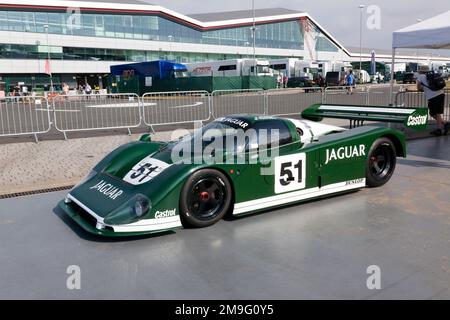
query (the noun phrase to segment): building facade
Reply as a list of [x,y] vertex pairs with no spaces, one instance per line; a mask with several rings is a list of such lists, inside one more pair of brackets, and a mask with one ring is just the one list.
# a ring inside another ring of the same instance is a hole
[[[163,59],[184,63],[252,57],[267,59],[296,58],[311,60],[359,61],[360,57],[357,49],[347,50],[311,17],[305,12],[279,8],[224,12],[184,15],[160,6],[152,5],[135,0],[79,0],[75,1],[45,0],[38,2],[31,0],[0,0],[0,83],[5,82],[7,88],[19,84],[48,90],[50,76],[45,73],[51,71],[54,84],[58,87],[64,81],[73,88],[85,83],[102,88],[108,87],[110,66],[115,64]],[[406,61],[430,62],[430,58],[411,54],[398,57]],[[390,58],[389,52],[378,52],[377,60],[388,62]],[[362,59],[370,60],[370,52],[363,51]]]
[[24,83],[33,87],[48,86],[48,67],[45,60],[49,57],[52,76],[55,84],[66,82],[72,87],[88,82],[93,86],[107,87],[109,66],[126,62],[137,62],[161,59],[174,60],[181,63],[249,57],[270,58],[294,57],[307,59],[340,60],[348,56],[348,51],[306,13],[280,8],[256,10],[254,21],[252,11],[239,11],[186,16],[163,7],[148,4],[133,0],[117,0],[75,1],[47,0],[38,2],[30,0],[15,1],[1,0],[0,7],[0,80],[9,84]]

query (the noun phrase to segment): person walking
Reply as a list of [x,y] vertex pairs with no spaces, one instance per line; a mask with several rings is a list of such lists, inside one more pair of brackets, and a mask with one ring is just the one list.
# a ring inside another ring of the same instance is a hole
[[432,84],[429,83],[429,78],[430,70],[427,65],[421,65],[419,67],[417,79],[416,83],[418,91],[425,93],[426,98],[428,102],[428,106],[429,112],[431,117],[435,119],[437,124],[437,129],[433,130],[430,134],[437,136],[446,135],[450,128],[450,123],[444,123],[443,116],[444,110],[445,96],[444,89],[435,90]]
[[355,78],[353,72],[354,71],[350,69],[348,72],[347,76],[345,78],[345,83],[347,87],[347,94],[353,94],[353,87],[355,83]]

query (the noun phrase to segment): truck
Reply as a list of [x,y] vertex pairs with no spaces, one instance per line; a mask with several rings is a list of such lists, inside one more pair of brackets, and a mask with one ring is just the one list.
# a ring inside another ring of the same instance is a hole
[[349,62],[339,61],[317,61],[317,72],[319,76],[325,79],[326,86],[337,86],[342,85],[346,75],[347,71],[353,68]]
[[185,77],[186,75],[187,69],[185,65],[165,60],[158,60],[154,61],[150,61],[137,63],[124,64],[118,65],[114,65],[110,67],[111,75],[114,77],[120,77],[126,79],[132,78],[136,76],[138,77],[145,78],[146,82],[150,82],[156,79],[163,79]]
[[444,79],[448,79],[449,77],[450,68],[446,65],[448,64],[440,63],[434,63],[432,66],[432,70],[436,72],[437,73],[441,74]]
[[315,75],[317,74],[317,64],[312,61],[308,60],[302,60],[295,58],[288,58],[282,59],[269,60],[270,68],[286,75],[290,78],[302,78],[308,80],[313,80]]
[[258,59],[237,59],[213,61],[190,63],[185,64],[191,77],[204,77],[208,76],[219,77],[248,76],[273,76],[274,72],[269,66],[269,61]]
[[165,60],[158,60],[154,61],[116,65],[110,67],[111,75],[111,91],[114,93],[135,93],[139,95],[152,90],[152,88],[162,82],[175,80],[179,78],[183,78],[187,76],[187,69],[185,65]]

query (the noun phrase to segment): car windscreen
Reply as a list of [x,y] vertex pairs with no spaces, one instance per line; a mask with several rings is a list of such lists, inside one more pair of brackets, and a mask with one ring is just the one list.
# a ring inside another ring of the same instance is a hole
[[[226,150],[227,146],[227,142],[233,141],[232,150],[227,150],[233,152],[244,149],[248,140],[240,141],[239,139],[235,139],[236,136],[239,136],[240,132],[244,131],[251,125],[243,119],[235,118],[220,118],[199,129],[195,130],[191,135],[185,137],[177,143],[182,144],[189,144],[194,153],[202,150],[207,146],[214,142],[217,150]],[[194,144],[199,143],[203,144],[201,148],[195,148]],[[222,141],[222,143],[218,142]]]

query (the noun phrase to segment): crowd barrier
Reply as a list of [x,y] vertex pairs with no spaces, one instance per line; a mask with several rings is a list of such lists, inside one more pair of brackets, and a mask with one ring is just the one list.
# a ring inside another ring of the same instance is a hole
[[[140,97],[135,94],[60,95],[49,97],[7,97],[0,100],[0,137],[23,135],[34,135],[36,141],[39,134],[45,134],[54,128],[67,138],[67,132],[99,130],[126,129],[130,132],[132,128],[144,127],[151,128],[160,125],[173,125],[200,121],[204,122],[231,114],[247,113],[265,115],[298,115],[310,105],[320,103],[354,105],[374,105],[387,106],[394,100],[394,106],[403,107],[413,107],[426,106],[427,102],[422,92],[407,90],[401,85],[394,86],[394,99],[390,98],[390,85],[374,85],[370,86],[355,86],[351,95],[347,87],[275,89],[265,91],[261,89],[235,90],[220,90],[209,93],[205,91],[191,91],[147,93]],[[446,90],[445,117],[450,122],[450,90]]]
[[0,136],[6,137],[8,136],[29,135],[33,135],[37,141],[38,137],[37,135],[49,132],[52,125],[50,111],[47,101],[44,97],[5,97],[0,99]]
[[135,94],[96,94],[94,95],[71,95],[69,96],[63,95],[52,98],[49,102],[54,116],[54,125],[57,130],[63,133],[65,137],[67,132],[94,130],[117,129],[125,128],[127,129],[139,127],[141,124],[141,104],[140,97]]
[[265,92],[266,96],[266,102],[267,110],[266,114],[275,116],[290,115],[297,115],[308,107],[314,104],[323,102],[323,88],[310,87],[312,88],[296,88],[280,90],[278,89],[268,90]]
[[186,123],[198,121],[208,121],[211,116],[210,94],[206,91],[181,91],[179,92],[169,92],[145,93],[142,97],[141,101],[143,118],[144,124],[150,127],[158,125],[165,125]]
[[253,114],[266,114],[266,103],[265,92],[261,89],[247,89],[245,90],[217,90],[212,92],[210,101],[211,103],[211,108],[212,116],[214,119],[232,114],[246,113]]
[[[421,92],[414,90],[402,90],[404,91],[397,92],[395,96],[395,105],[399,107],[417,107],[422,106],[426,107],[428,103],[425,94]],[[443,116],[445,121],[450,121],[450,89],[445,89],[444,91],[445,95],[444,112]]]

